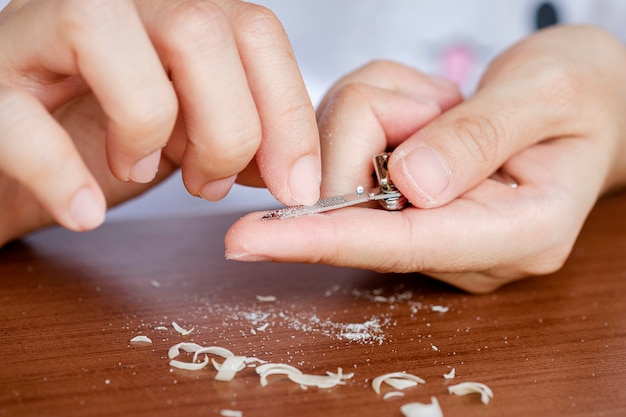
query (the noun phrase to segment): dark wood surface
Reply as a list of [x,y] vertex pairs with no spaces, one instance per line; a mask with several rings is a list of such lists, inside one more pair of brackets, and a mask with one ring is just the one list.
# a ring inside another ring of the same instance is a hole
[[[44,231],[0,250],[0,416],[214,416],[226,409],[242,411],[243,416],[401,416],[400,405],[410,402],[429,402],[432,395],[438,399],[445,416],[626,416],[626,194],[604,199],[593,212],[565,267],[553,275],[524,280],[487,295],[470,295],[420,275],[384,275],[366,271],[311,265],[247,264],[224,260],[223,234],[236,215],[109,223],[95,232],[76,234],[58,229]],[[167,355],[169,347],[183,340],[224,347],[236,354],[291,364],[306,372],[320,374],[340,368],[356,374],[347,384],[330,389],[302,388],[283,377],[274,375],[267,387],[261,387],[253,368],[244,369],[230,382],[214,381],[215,371],[209,368],[196,372],[171,369]],[[371,390],[370,381],[379,374],[402,370],[424,377],[426,384],[405,390],[405,397],[385,400]],[[457,397],[447,394],[447,385],[466,381],[483,382],[492,388],[495,396],[489,405],[481,404],[478,396]],[[152,345],[134,345],[128,341],[140,333],[153,339]],[[172,320],[195,331],[183,337],[172,329]],[[259,302],[257,295],[275,295],[274,303]],[[457,377],[451,382],[442,377],[454,367]],[[448,312],[438,312],[433,306],[449,307]]]

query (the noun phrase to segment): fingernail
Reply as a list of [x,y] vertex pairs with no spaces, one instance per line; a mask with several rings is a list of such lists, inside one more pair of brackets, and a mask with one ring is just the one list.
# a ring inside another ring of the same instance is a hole
[[90,230],[96,228],[104,222],[106,208],[102,206],[99,200],[91,189],[87,188],[84,188],[76,193],[70,204],[69,210],[69,214],[76,224],[79,230]]
[[403,171],[410,180],[415,190],[419,193],[430,203],[436,202],[441,193],[445,190],[449,183],[451,178],[451,170],[442,155],[431,147],[425,146],[418,146],[402,157],[401,162]]
[[137,183],[147,183],[153,180],[157,173],[160,160],[161,156],[161,151],[160,149],[146,156],[140,160],[134,165],[129,174],[129,179]]
[[236,180],[237,176],[233,174],[233,176],[222,179],[211,181],[202,186],[199,192],[199,195],[206,200],[211,201],[218,201],[224,198],[228,193],[234,184]]
[[272,261],[272,258],[262,255],[258,255],[246,253],[228,253],[228,251],[225,255],[226,260],[231,260],[245,262],[265,262]]
[[320,184],[321,180],[316,158],[311,155],[300,158],[292,167],[289,176],[288,184],[291,198],[301,205],[313,205],[319,200],[320,194]]

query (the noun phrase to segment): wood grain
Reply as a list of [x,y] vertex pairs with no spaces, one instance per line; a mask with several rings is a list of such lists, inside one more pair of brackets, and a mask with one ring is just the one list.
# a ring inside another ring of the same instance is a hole
[[[446,416],[626,416],[626,255],[626,194],[604,199],[591,215],[565,267],[553,275],[524,280],[487,295],[469,295],[418,274],[397,275],[311,265],[245,264],[224,260],[223,234],[236,215],[112,223],[88,234],[76,234],[53,228],[0,250],[0,405],[0,416],[217,416],[226,409],[242,411],[243,416],[401,416],[400,405],[410,402],[427,402],[435,395]],[[330,389],[302,388],[283,377],[275,375],[264,388],[252,367],[241,371],[232,382],[214,381],[215,371],[209,368],[195,372],[172,369],[166,354],[169,347],[181,341],[225,347],[237,355],[254,356],[267,361],[289,363],[308,373],[321,374],[341,368],[356,375],[344,385]],[[405,396],[385,400],[371,390],[371,380],[382,373],[404,370],[426,379],[426,384],[404,390]],[[491,386],[495,395],[490,404],[484,406],[476,395],[460,397],[447,394],[449,384],[475,380]],[[140,333],[153,339],[151,345],[130,344],[129,340]],[[195,331],[183,337],[171,328],[172,320]],[[256,295],[275,295],[276,303],[259,302]],[[454,367],[457,373],[452,382],[442,377]],[[439,312],[435,306],[448,307],[448,312]]]

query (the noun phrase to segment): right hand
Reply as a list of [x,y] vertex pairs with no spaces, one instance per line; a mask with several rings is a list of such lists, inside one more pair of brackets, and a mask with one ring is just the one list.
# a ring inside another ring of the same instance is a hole
[[[501,54],[485,72],[476,94],[422,126],[426,112],[415,96],[441,100],[441,94],[421,74],[396,65],[366,67],[357,71],[331,91],[320,116],[324,171],[323,195],[349,193],[358,184],[372,184],[372,155],[394,147],[388,166],[392,180],[414,206],[395,212],[357,207],[278,221],[263,221],[257,212],[237,221],[226,238],[226,257],[245,261],[304,262],[363,268],[384,272],[421,272],[471,292],[489,292],[507,283],[527,276],[552,273],[563,265],[590,210],[603,192],[626,185],[626,49],[617,39],[597,28],[580,26],[560,26],[535,33]],[[517,188],[493,179],[492,174],[500,169],[519,184]],[[446,96],[454,98],[453,90]]]

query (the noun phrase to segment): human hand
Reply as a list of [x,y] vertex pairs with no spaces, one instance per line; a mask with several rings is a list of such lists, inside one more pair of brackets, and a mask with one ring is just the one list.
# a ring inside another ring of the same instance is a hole
[[[391,272],[422,272],[471,292],[489,292],[508,282],[531,275],[550,273],[562,267],[586,218],[599,196],[609,189],[623,186],[626,179],[625,141],[626,135],[626,55],[623,45],[603,31],[590,27],[559,27],[534,34],[499,56],[486,72],[475,95],[421,128],[414,124],[420,112],[404,104],[419,85],[401,82],[395,68],[386,68],[364,77],[361,70],[353,74],[353,83],[340,83],[333,89],[319,113],[323,158],[322,195],[350,192],[357,185],[371,180],[371,156],[390,147],[396,147],[388,163],[392,180],[414,206],[397,213],[354,207],[327,213],[283,220],[259,221],[260,214],[248,215],[235,224],[226,237],[227,258],[252,261],[262,260],[321,263]],[[353,94],[360,82],[381,85],[392,80],[402,83],[381,94],[365,96]],[[517,181],[517,189],[489,177],[499,169]]]
[[42,0],[38,1],[14,1],[0,16],[0,179],[0,244],[55,221],[72,230],[88,230],[102,223],[106,207],[130,198],[182,166],[183,181],[190,193],[212,201],[224,197],[236,179],[244,184],[265,185],[284,204],[312,204],[319,196],[319,141],[314,112],[287,38],[277,18],[266,8],[235,0],[154,0],[120,1]]

